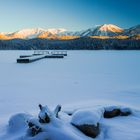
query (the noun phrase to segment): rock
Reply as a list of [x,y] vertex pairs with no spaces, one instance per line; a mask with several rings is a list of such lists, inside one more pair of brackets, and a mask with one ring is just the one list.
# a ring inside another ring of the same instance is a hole
[[127,116],[131,115],[131,112],[130,111],[122,112],[122,110],[120,115],[123,116]]
[[40,103],[39,105],[40,111],[38,116],[40,124],[41,123],[49,123],[50,122],[50,118],[51,114],[49,108],[46,106],[42,106]]
[[55,108],[53,113],[56,118],[60,117],[58,115],[58,114],[61,110],[61,105],[57,105],[56,108]]
[[104,118],[111,118],[119,116],[126,116],[131,115],[131,112],[130,111],[126,111],[119,109],[112,109],[114,110],[110,111],[105,110],[104,114]]
[[55,109],[53,110],[55,111],[51,111],[48,107],[49,106],[42,106],[40,103],[39,105],[40,111],[38,116],[40,124],[41,123],[50,123],[51,119],[55,118],[59,118],[59,115],[58,114],[61,110],[61,105],[57,105]]
[[99,108],[100,109],[94,109],[90,110],[88,109],[82,110],[78,110],[75,112],[74,113],[72,116],[71,120],[71,124],[77,128],[87,136],[94,138],[98,136],[100,132],[99,122],[102,117],[103,112],[102,112],[103,110]]
[[107,111],[105,110],[104,114],[104,118],[112,118],[120,115],[121,114],[121,110],[119,109],[114,109],[111,111]]
[[42,132],[42,129],[38,121],[39,120],[33,119],[29,120],[31,121],[27,121],[29,129],[28,130],[28,135],[32,136],[32,137],[36,135],[41,132]]
[[42,130],[40,127],[36,126],[31,126],[33,127],[29,128],[28,133],[29,135],[34,136],[43,131]]
[[86,124],[82,125],[77,125],[73,124],[73,125],[86,135],[90,137],[94,138],[99,135],[100,131],[99,127],[99,123],[97,123],[97,126],[93,125]]
[[48,113],[45,113],[44,118],[42,118],[39,116],[38,115],[39,119],[39,122],[42,123],[49,123],[50,122],[50,118],[49,117],[47,114]]

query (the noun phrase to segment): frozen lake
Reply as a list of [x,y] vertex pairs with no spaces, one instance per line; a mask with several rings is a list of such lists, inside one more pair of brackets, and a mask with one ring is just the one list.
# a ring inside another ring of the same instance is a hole
[[52,106],[59,104],[67,106],[75,105],[80,104],[85,104],[90,102],[91,104],[103,102],[109,103],[112,102],[121,102],[122,104],[126,104],[137,107],[140,107],[140,51],[68,51],[68,56],[63,59],[45,59],[41,60],[28,64],[17,64],[16,60],[20,55],[25,54],[30,54],[34,52],[30,51],[0,51],[0,117],[0,122],[1,122],[12,114],[15,114],[16,112],[31,111],[38,109],[37,105],[40,103],[45,104]]

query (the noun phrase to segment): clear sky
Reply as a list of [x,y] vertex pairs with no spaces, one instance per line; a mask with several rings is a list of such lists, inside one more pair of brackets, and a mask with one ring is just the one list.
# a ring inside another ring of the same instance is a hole
[[105,23],[108,24],[108,23],[115,24],[121,27],[126,28],[139,24],[140,24],[140,0],[0,0],[0,32],[14,31],[25,28],[32,28],[37,27],[46,28],[65,28],[69,30],[78,30],[90,28],[94,26],[95,25],[100,25]]

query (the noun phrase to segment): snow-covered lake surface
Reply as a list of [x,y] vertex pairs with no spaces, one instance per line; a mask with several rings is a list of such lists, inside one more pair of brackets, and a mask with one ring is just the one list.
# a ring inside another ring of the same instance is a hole
[[[69,109],[73,108],[86,107],[95,105],[112,104],[120,104],[130,106],[135,108],[140,109],[140,51],[68,51],[68,56],[63,59],[44,59],[28,64],[17,64],[16,59],[21,55],[27,54],[32,54],[34,51],[0,51],[0,125],[0,131],[4,130],[3,129],[3,125],[7,123],[10,116],[16,113],[21,112],[26,112],[35,113],[39,111],[37,105],[41,103],[52,107],[58,104],[61,104],[63,108]],[[119,125],[118,122],[115,124]]]

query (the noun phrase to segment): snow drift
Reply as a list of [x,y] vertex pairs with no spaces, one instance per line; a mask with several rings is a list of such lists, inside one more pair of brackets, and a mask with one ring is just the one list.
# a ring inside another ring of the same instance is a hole
[[[54,110],[50,109],[46,106],[39,105],[40,109],[40,111],[38,117],[25,113],[19,113],[14,115],[9,119],[9,123],[6,129],[4,134],[0,136],[0,139],[5,140],[93,140],[91,139],[100,140],[125,140],[123,139],[131,140],[135,140],[140,139],[140,123],[139,125],[140,119],[140,111],[135,109],[130,108],[123,106],[95,106],[90,108],[76,109],[71,115],[67,114],[63,109],[61,112],[61,107],[59,104]],[[95,124],[96,126],[98,122],[100,125],[100,133],[94,138],[91,137],[86,135],[79,129],[72,124],[74,123],[80,125],[86,124],[90,125],[91,124]],[[112,111],[116,109],[120,109],[123,112],[129,111],[131,113],[125,116],[115,116],[109,119],[105,118],[104,119],[104,115],[105,111]],[[45,118],[46,114],[49,119],[51,120],[45,122]],[[44,119],[43,123],[40,119]]]

